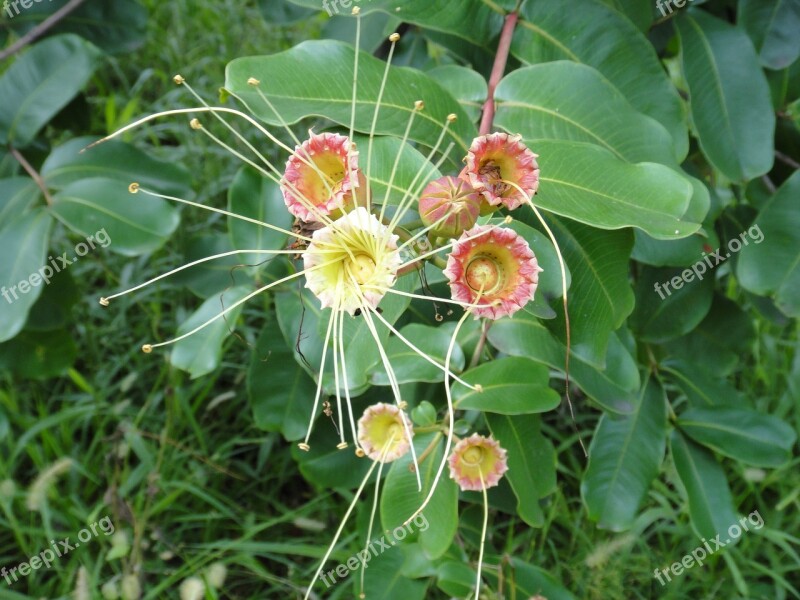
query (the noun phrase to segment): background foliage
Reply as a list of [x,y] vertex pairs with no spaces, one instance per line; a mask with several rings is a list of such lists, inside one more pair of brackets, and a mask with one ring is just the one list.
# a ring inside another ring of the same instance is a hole
[[[800,312],[800,164],[800,8],[794,0],[713,0],[663,14],[648,0],[529,0],[521,5],[506,73],[496,90],[495,128],[520,134],[539,155],[543,178],[536,204],[546,209],[569,269],[576,427],[557,395],[563,392],[564,319],[553,249],[533,220],[522,214],[514,224],[546,266],[538,298],[527,310],[493,325],[482,348],[480,323],[467,324],[454,363],[499,391],[477,396],[455,384],[463,427],[490,431],[509,449],[509,477],[489,496],[494,512],[488,547],[487,598],[799,598],[797,429],[800,370],[795,318]],[[177,597],[180,582],[222,560],[231,572],[224,589],[207,591],[209,598],[294,598],[307,583],[366,466],[335,450],[331,430],[321,426],[315,454],[303,455],[289,443],[302,438],[315,381],[295,350],[300,291],[295,286],[258,298],[214,328],[162,355],[142,356],[139,346],[189,329],[220,306],[283,273],[280,263],[233,270],[246,256],[199,267],[101,310],[95,299],[215,251],[283,247],[287,239],[159,201],[132,203],[126,186],[134,180],[166,193],[288,225],[278,190],[219,148],[191,134],[184,117],[164,119],[81,155],[85,145],[144,114],[196,104],[171,78],[178,71],[211,102],[222,86],[249,102],[248,76],[271,82],[267,95],[298,133],[348,123],[354,49],[352,19],[325,17],[317,0],[86,2],[42,37],[0,65],[0,284],[8,288],[104,227],[112,241],[14,302],[0,301],[0,565],[12,566],[108,513],[118,530],[7,589],[0,581],[0,597],[98,597],[101,585],[140,580],[143,598]],[[410,137],[423,154],[434,143],[445,114],[460,115],[450,137],[460,156],[474,137],[504,19],[516,1],[374,0],[362,3],[365,20],[360,93],[365,101],[355,128],[368,134],[389,32],[404,32],[391,71],[379,136],[401,136],[413,101],[424,98],[427,112]],[[367,570],[370,599],[464,597],[471,587],[481,519],[478,494],[457,495],[450,481],[443,482],[429,530],[387,553]],[[756,509],[766,524],[663,588],[653,577],[654,569],[668,566]],[[422,425],[444,405],[441,377],[390,343],[415,420]],[[388,307],[403,332],[443,357],[453,317],[439,325],[428,305],[414,302]],[[375,356],[355,337],[347,352],[359,362],[349,383],[360,407],[386,398],[388,381]],[[663,300],[655,288],[755,227],[764,235]],[[380,515],[384,527],[393,527],[416,503],[401,489],[402,461],[387,471]],[[53,0],[1,21],[0,38],[8,46],[67,2]],[[358,550],[367,525],[364,510],[332,557],[338,562]],[[396,139],[376,138],[376,189],[398,149]],[[306,296],[305,353],[314,357],[315,299]],[[241,129],[273,161],[286,159],[275,145]],[[347,582],[329,590],[327,598],[352,598],[354,588]],[[58,479],[47,469],[65,456],[73,461]],[[275,125],[275,116],[253,104],[259,117]]]

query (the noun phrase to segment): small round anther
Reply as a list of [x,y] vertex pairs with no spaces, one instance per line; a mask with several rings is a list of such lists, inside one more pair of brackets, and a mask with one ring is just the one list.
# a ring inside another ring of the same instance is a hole
[[128,190],[131,194],[134,194],[138,192],[140,187],[138,183],[134,182],[129,185]]
[[199,120],[197,118],[193,118],[190,122],[190,127],[195,130],[199,130],[203,127]]
[[480,384],[475,384],[474,387],[476,391],[480,393],[483,392],[483,386]]
[[347,442],[340,442],[336,447],[341,450],[344,449],[346,449],[348,446]]
[[415,102],[415,110],[419,111],[424,110],[425,106],[424,101],[420,100],[419,100]]
[[509,215],[510,216],[506,216],[504,220],[504,224],[508,224],[512,223],[513,219],[513,217]]
[[307,452],[310,450],[310,446],[306,443],[299,443],[298,446],[299,449],[305,452]]
[[257,79],[253,77],[251,77],[247,80],[247,84],[251,86],[257,86],[260,84],[260,80]]
[[398,403],[398,407],[402,410],[406,410],[408,406],[408,403],[405,401],[401,401]]
[[174,83],[178,85],[184,84],[185,80],[180,74],[176,74],[173,78]]
[[458,118],[456,114],[454,113],[452,113],[447,116],[447,121],[451,123],[455,122],[457,119]]
[[99,304],[102,306],[106,307],[109,306],[109,301],[107,298],[103,297],[102,296],[99,300]]
[[151,353],[153,349],[152,345],[148,344],[144,344],[141,349],[145,354],[149,354]]
[[358,16],[359,15],[361,11],[360,7],[356,6],[354,8],[353,6],[352,13],[350,13],[354,16]]
[[399,41],[400,39],[400,34],[398,33],[394,33],[389,36],[389,40],[393,43],[395,43]]
[[367,455],[366,454],[364,450],[362,448],[358,447],[357,447],[355,451],[355,455],[360,458],[362,458]]

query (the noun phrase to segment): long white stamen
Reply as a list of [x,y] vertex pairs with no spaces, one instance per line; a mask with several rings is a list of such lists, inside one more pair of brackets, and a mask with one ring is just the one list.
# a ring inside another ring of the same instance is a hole
[[352,90],[351,118],[350,120],[349,137],[352,141],[354,135],[358,85],[357,82],[358,78],[359,60],[361,32],[361,22],[360,7],[354,7],[352,13],[356,18],[356,29],[354,61],[354,70]]
[[[333,354],[334,380],[335,393],[339,426],[340,443],[336,446],[340,449],[346,448],[345,434],[343,418],[342,401],[340,390],[339,365],[340,351],[340,345],[341,333],[339,329],[339,320],[340,303],[332,308],[333,326],[333,346],[332,350]],[[341,298],[342,292],[343,273],[344,269],[340,269],[339,275],[336,287],[336,298]]]
[[432,224],[422,229],[400,245],[398,250],[401,251],[418,240],[419,238],[424,236],[437,227],[452,216],[453,212],[449,211],[442,217]]
[[189,332],[169,341],[144,345],[148,352],[155,348],[173,344],[194,334],[201,330],[252,298],[273,287],[304,275],[309,272],[329,265],[336,261],[330,261],[311,268],[303,270],[261,287],[225,309],[204,323],[195,328]]
[[448,434],[446,438],[445,450],[436,475],[427,496],[418,509],[404,523],[404,525],[408,524],[422,512],[431,500],[436,490],[438,484],[448,460],[453,439],[454,419],[454,410],[449,379],[450,363],[458,334],[462,326],[471,313],[467,311],[458,322],[452,335],[446,356],[445,363],[445,379],[444,384],[446,397],[448,408]]
[[[373,313],[388,329],[411,349],[428,362],[444,372],[445,370],[444,366],[421,350],[403,335],[376,310],[373,308]],[[449,374],[456,381],[474,391],[481,392],[482,388],[466,382],[451,371]]]
[[[399,34],[395,33],[389,37],[391,44],[385,68],[376,103],[371,127],[369,137],[367,159],[367,167],[366,176],[368,182],[371,178],[372,154],[374,137],[382,100],[389,74],[390,68],[397,42],[400,38]],[[371,194],[368,194],[367,203],[367,208],[371,210],[371,202],[372,204]]]
[[132,193],[140,192],[163,199],[180,203],[220,214],[262,226],[288,236],[297,238],[309,242],[313,241],[312,238],[290,231],[284,229],[265,222],[240,215],[226,210],[213,207],[187,200],[154,192],[141,187],[134,182],[129,188]]
[[497,228],[504,224],[510,223],[513,219],[509,215],[500,223],[490,225],[488,229],[478,234],[457,240],[454,240],[450,243],[442,246],[431,251],[411,259],[401,265],[399,269],[403,269],[410,265],[435,255],[443,251],[450,250],[456,243],[470,241],[485,236],[490,231],[495,228]]
[[368,285],[364,285],[363,288],[384,291],[388,293],[416,299],[432,301],[438,303],[438,302],[455,305],[465,309],[474,308],[485,308],[487,304],[467,303],[447,298],[443,298],[411,293],[391,288],[387,289],[378,286]]
[[[368,551],[374,525],[374,521],[377,510],[382,473],[386,457],[396,435],[392,434],[390,438],[385,444],[380,457],[380,463],[377,474],[372,508],[368,528],[368,532],[364,549],[362,556],[369,555]],[[365,586],[365,578],[366,560],[362,558],[362,563],[360,579],[360,598],[365,598],[364,588]],[[406,418],[401,415],[401,418]]]
[[346,363],[346,358],[344,348],[344,336],[343,332],[344,326],[344,319],[345,311],[341,310],[339,316],[339,328],[340,338],[339,343],[341,363],[342,375],[344,383],[345,397],[345,402],[348,410],[351,426],[351,431],[357,451],[360,447],[356,428],[356,420],[353,413],[349,387]]
[[424,103],[418,100],[415,104],[415,109],[411,113],[401,142],[400,149],[395,159],[380,211],[379,221],[383,222],[386,208],[391,190],[394,182],[401,158],[405,150],[412,126],[417,113],[424,109]]
[[109,301],[116,298],[133,292],[141,289],[151,284],[184,270],[209,261],[234,255],[243,254],[257,254],[280,255],[296,254],[296,250],[258,250],[253,249],[249,250],[234,250],[202,258],[194,261],[162,274],[132,288],[103,298],[102,297],[103,305],[107,305]]
[[325,564],[333,551],[351,514],[355,507],[362,492],[379,461],[373,461],[373,463],[362,481],[337,530],[334,537],[315,574],[307,590],[303,600],[307,600],[311,594],[313,586],[319,577],[323,569]]
[[[393,369],[384,349],[372,318],[371,306],[364,298],[360,289],[353,279],[357,293],[361,299],[362,305],[362,315],[373,338],[378,348],[381,359],[386,370],[397,406],[402,410],[402,400],[398,382]],[[406,419],[403,419],[404,430],[410,446],[414,466],[419,490],[422,490],[420,471],[410,429]]]
[[322,392],[323,377],[328,346],[332,330],[333,323],[335,316],[335,311],[331,310],[328,324],[322,348],[322,354],[315,398],[306,435],[303,443],[297,445],[301,450],[308,451],[310,448],[308,443],[311,435],[319,404]]
[[478,468],[478,472],[481,483],[484,506],[483,524],[477,569],[477,576],[475,600],[480,600],[481,576],[486,536],[488,527],[488,516],[489,512],[488,497],[486,488],[482,473],[480,468]]

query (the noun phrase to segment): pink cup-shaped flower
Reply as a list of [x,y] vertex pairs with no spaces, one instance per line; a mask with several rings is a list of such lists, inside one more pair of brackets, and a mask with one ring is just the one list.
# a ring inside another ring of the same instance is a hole
[[404,412],[394,405],[383,403],[378,403],[367,408],[358,422],[358,439],[361,447],[369,458],[376,461],[381,460],[386,463],[396,460],[406,454],[410,449],[409,437],[406,431],[406,425],[413,438],[413,430]]
[[484,487],[489,488],[497,485],[504,474],[508,470],[506,450],[502,448],[496,440],[475,433],[471,436],[458,442],[448,460],[451,478],[456,481],[462,491],[481,491]]

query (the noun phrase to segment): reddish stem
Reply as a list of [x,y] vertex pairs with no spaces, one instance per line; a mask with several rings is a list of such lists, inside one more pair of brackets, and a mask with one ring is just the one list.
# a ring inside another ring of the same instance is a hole
[[506,16],[504,26],[500,38],[493,68],[489,79],[487,100],[484,104],[482,118],[479,132],[482,136],[490,133],[493,127],[493,123],[496,109],[494,97],[496,89],[504,74],[516,25],[519,17],[518,12],[514,11]]

